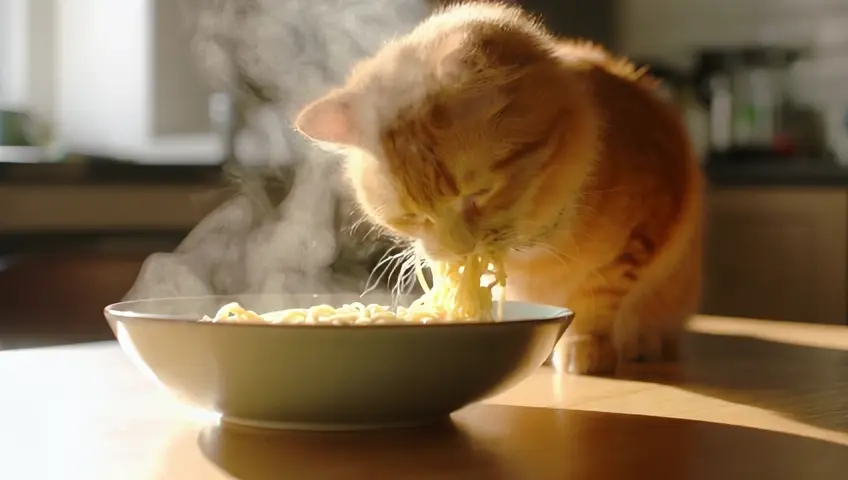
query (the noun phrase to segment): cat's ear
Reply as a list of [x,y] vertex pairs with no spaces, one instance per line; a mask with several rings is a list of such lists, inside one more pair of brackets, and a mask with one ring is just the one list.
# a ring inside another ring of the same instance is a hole
[[340,91],[332,92],[308,105],[299,113],[295,121],[295,128],[304,135],[314,141],[349,146],[360,145],[362,138],[359,121],[356,116],[354,105],[350,96]]

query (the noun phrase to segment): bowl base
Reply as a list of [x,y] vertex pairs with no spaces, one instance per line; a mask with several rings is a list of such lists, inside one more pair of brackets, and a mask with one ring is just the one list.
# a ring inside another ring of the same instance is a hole
[[274,430],[311,431],[320,432],[340,432],[384,430],[404,428],[418,427],[443,421],[447,416],[398,422],[382,423],[344,423],[340,424],[334,423],[290,422],[255,420],[229,416],[221,416],[221,422],[244,427]]

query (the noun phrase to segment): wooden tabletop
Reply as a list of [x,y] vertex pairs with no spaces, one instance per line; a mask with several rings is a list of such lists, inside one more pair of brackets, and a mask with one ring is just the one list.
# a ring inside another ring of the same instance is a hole
[[219,424],[209,415],[177,403],[164,390],[137,372],[114,343],[0,352],[0,478],[13,480],[75,480],[364,479],[602,480],[611,479],[782,479],[803,480],[844,478],[848,469],[848,328],[703,317],[694,322],[685,340],[684,358],[680,364],[631,368],[619,380],[561,375],[546,366],[508,393],[456,413],[450,423],[424,428],[382,432],[337,434],[259,431]]

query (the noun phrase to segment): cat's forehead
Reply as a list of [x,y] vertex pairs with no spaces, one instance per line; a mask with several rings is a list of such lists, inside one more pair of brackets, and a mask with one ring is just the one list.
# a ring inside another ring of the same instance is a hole
[[381,131],[394,123],[400,114],[426,102],[428,98],[436,97],[446,86],[444,79],[440,78],[437,71],[438,59],[435,49],[439,44],[431,43],[406,41],[391,44],[361,67],[354,80],[359,90],[358,98],[361,111],[367,123],[375,126]]
[[[535,23],[527,18],[521,10],[501,5],[474,4],[457,6],[429,18],[409,34],[386,44],[375,56],[360,65],[353,74],[352,82],[359,87],[363,109],[369,113],[374,124],[384,127],[395,121],[399,113],[437,96],[446,87],[457,89],[457,69],[463,69],[463,62],[450,62],[450,58],[458,59],[468,49],[472,49],[476,39],[492,32],[513,32],[523,35],[537,35]],[[450,74],[446,74],[444,67],[450,63]]]
[[428,97],[436,94],[443,86],[436,74],[432,60],[419,45],[409,44],[397,44],[392,49],[384,51],[382,55],[373,59],[374,63],[364,82],[363,88],[365,107],[375,110],[377,123],[382,126],[392,122],[397,116],[399,112],[425,101]]
[[365,107],[375,109],[377,122],[384,125],[393,121],[399,112],[421,103],[444,88],[448,80],[439,74],[439,65],[446,55],[456,48],[461,48],[460,41],[474,36],[476,26],[488,22],[496,22],[503,14],[503,10],[492,10],[488,17],[484,14],[489,8],[464,8],[460,7],[432,17],[424,22],[411,33],[388,43],[373,57],[359,66],[353,75],[353,83],[358,84],[364,97]]

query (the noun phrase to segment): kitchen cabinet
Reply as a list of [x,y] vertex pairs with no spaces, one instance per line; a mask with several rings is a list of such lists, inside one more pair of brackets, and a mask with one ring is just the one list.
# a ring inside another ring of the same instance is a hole
[[840,324],[846,324],[848,300],[848,190],[837,188],[721,188],[712,188],[707,196],[707,223],[705,247],[703,313],[712,314]]
[[6,349],[107,340],[114,338],[101,312],[104,306],[121,300],[134,283],[144,261],[151,253],[173,251],[185,235],[186,231],[176,230],[168,232],[158,230],[145,232],[102,232],[98,234],[63,233],[57,232],[39,235],[0,236],[0,302],[3,306],[3,314],[0,318],[0,350]]
[[146,256],[146,252],[129,253],[115,252],[95,254],[52,254],[19,256],[15,255],[0,258],[0,299],[3,305],[3,314],[0,320],[0,350],[12,348],[32,347],[106,340],[114,338],[102,314],[103,307],[120,300],[132,285]]

